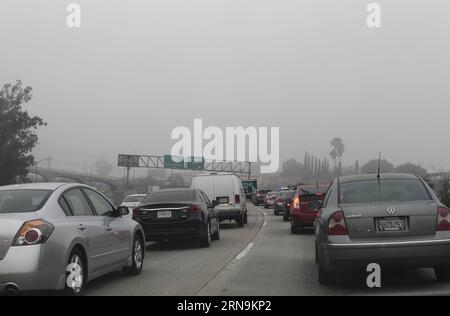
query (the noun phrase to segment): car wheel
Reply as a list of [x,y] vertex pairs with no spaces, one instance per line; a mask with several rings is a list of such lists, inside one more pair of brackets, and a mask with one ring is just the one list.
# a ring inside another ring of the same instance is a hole
[[289,220],[289,218],[287,214],[285,213],[284,212],[283,217],[284,222],[288,222]]
[[200,240],[200,246],[203,247],[210,247],[211,243],[211,226],[209,222],[207,222],[207,225],[206,230],[204,233],[205,236],[201,237]]
[[211,237],[212,240],[220,240],[220,223],[218,223],[217,226],[217,230]]
[[318,255],[318,251],[317,244],[315,244],[315,263],[318,264],[319,262]]
[[241,215],[241,217],[237,219],[236,220],[237,226],[240,228],[244,226],[244,219],[243,217],[245,216]]
[[265,207],[263,208],[268,209],[268,206],[266,205],[263,206]]
[[319,273],[318,279],[319,277],[319,282],[322,286],[326,286],[333,285],[335,280],[335,278],[333,272],[328,270],[324,268],[320,262],[319,263]]
[[291,221],[291,234],[298,234],[298,229],[296,225]]
[[67,296],[82,296],[84,291],[85,279],[86,272],[84,264],[84,256],[81,250],[75,247],[70,256],[66,269],[66,281],[65,288],[62,293]]
[[436,277],[439,282],[443,282],[447,283],[450,282],[450,268],[448,267],[439,267],[435,268],[435,273]]
[[131,275],[139,275],[142,271],[145,253],[145,246],[143,241],[140,235],[136,235],[134,238],[133,244],[132,257],[132,266],[130,267],[125,267],[123,270],[126,274]]
[[247,211],[244,216],[244,224],[248,224],[248,218]]

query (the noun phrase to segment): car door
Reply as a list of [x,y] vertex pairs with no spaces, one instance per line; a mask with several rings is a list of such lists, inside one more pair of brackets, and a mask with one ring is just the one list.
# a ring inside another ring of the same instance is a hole
[[91,206],[80,188],[75,188],[67,191],[63,194],[59,200],[60,205],[69,216],[67,217],[70,224],[84,240],[86,247],[87,256],[89,257],[89,268],[91,273],[95,273],[103,269],[107,265],[109,260],[108,253],[107,236],[101,219],[95,215]]
[[89,189],[83,189],[92,205],[96,213],[101,219],[106,233],[110,260],[110,264],[114,265],[127,260],[131,254],[132,236],[131,226],[128,219],[121,217],[114,217],[113,214],[115,207],[104,197],[96,191]]

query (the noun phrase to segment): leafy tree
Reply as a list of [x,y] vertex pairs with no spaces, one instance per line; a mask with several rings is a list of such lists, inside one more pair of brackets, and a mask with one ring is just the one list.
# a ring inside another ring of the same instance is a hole
[[[363,173],[375,173],[378,171],[379,161],[378,159],[373,159],[368,162],[364,165],[362,166],[361,171]],[[381,160],[381,168],[380,168],[382,173],[391,172],[393,172],[395,169],[394,165],[385,159]]]
[[409,173],[414,174],[421,177],[425,177],[428,174],[426,169],[425,169],[419,165],[417,165],[410,163],[404,163],[406,164],[402,164],[396,167],[396,172],[403,173]]
[[30,116],[27,111],[22,108],[24,104],[29,102],[32,98],[31,87],[23,87],[21,81],[18,81],[14,84],[6,84],[0,91],[0,185],[12,184],[17,176],[23,178],[27,175],[29,167],[35,163],[34,156],[30,153],[37,143],[38,138],[35,132],[38,127],[47,125],[42,119],[36,116]]

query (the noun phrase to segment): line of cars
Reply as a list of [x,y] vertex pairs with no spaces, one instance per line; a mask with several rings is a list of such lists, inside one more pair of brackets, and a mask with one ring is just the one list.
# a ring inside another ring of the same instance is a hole
[[116,207],[100,192],[93,188],[82,184],[44,183],[12,185],[0,187],[0,293],[15,294],[26,291],[43,290],[58,290],[68,295],[81,296],[86,283],[99,277],[117,270],[123,270],[126,275],[137,275],[141,273],[144,264],[146,242],[184,238],[195,238],[201,247],[211,246],[211,240],[220,240],[220,221],[235,221],[240,228],[247,223],[246,201],[241,181],[235,174],[209,174],[195,177],[190,189],[161,190],[145,195],[134,195],[126,198],[122,206]]
[[[369,264],[375,263],[384,268],[433,268],[438,281],[450,283],[450,210],[446,205],[442,204],[428,184],[421,178],[410,174],[388,173],[347,176],[334,179],[330,185],[299,185],[295,191],[282,191],[276,193],[274,209],[278,207],[274,214],[279,214],[282,209],[285,220],[289,220],[291,224],[291,233],[295,234],[306,228],[313,228],[315,239],[315,260],[318,267],[319,282],[323,285],[333,285],[344,272],[366,269]],[[291,197],[287,198],[283,201],[280,197]]]

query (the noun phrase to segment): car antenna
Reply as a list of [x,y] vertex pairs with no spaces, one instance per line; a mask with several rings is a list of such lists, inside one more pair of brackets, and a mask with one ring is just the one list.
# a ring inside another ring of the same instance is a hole
[[378,168],[377,177],[378,181],[380,179],[381,167],[381,152],[379,152]]

